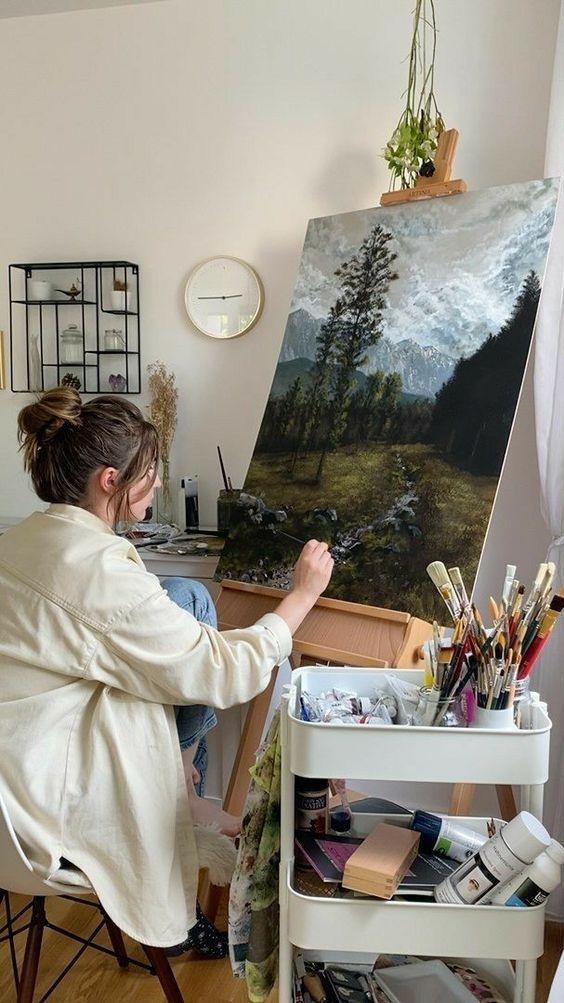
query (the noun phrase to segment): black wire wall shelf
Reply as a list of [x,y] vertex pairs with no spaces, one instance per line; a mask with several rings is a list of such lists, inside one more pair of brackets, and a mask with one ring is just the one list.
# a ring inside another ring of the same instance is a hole
[[[136,394],[141,393],[139,266],[129,260],[45,263],[17,263],[9,265],[10,331],[10,366],[11,388],[13,392],[42,391],[72,380],[84,394],[113,393]],[[102,327],[104,317],[121,318],[120,329]]]

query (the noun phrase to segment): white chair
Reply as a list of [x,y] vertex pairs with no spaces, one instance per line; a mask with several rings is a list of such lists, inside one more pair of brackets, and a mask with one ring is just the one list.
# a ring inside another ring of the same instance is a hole
[[[9,818],[4,800],[0,792],[0,903],[4,897],[7,921],[0,931],[8,931],[2,939],[9,940],[17,992],[17,1003],[33,1003],[35,985],[39,964],[43,930],[48,927],[82,944],[73,958],[42,998],[41,1003],[49,996],[86,949],[91,947],[103,953],[115,956],[121,968],[131,963],[146,969],[157,975],[167,1003],[185,1003],[164,949],[142,945],[151,965],[148,966],[128,958],[121,931],[104,911],[85,875],[77,869],[60,869],[61,881],[45,881],[36,875],[23,850]],[[100,910],[102,920],[87,939],[48,922],[45,909],[45,897],[63,896]],[[20,976],[17,969],[13,947],[13,937],[28,929],[24,959]],[[33,901],[13,918],[10,913],[9,892],[31,896]],[[105,925],[114,950],[93,943],[94,938]],[[19,929],[15,928],[16,921],[30,909],[32,914],[29,922]]]

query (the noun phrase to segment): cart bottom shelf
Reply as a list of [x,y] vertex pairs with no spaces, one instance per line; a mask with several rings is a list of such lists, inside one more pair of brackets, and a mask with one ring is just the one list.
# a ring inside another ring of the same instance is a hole
[[[514,970],[509,961],[505,960],[492,960],[463,957],[446,958],[446,956],[440,959],[472,968],[500,994],[509,1002],[514,1000],[516,983]],[[362,954],[350,952],[302,951],[305,962],[321,962],[327,964],[346,964],[364,966],[368,969],[372,969],[376,956],[372,954]]]

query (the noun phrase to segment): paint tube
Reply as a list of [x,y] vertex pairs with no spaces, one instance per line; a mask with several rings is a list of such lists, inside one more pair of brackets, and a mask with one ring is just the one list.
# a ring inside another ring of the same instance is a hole
[[482,835],[460,824],[455,820],[445,819],[425,811],[418,810],[414,814],[410,827],[421,834],[421,846],[423,850],[463,862],[473,855],[488,839],[488,835]]

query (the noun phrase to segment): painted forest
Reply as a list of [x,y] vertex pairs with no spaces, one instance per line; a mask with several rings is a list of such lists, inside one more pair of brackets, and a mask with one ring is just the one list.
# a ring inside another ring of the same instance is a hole
[[364,371],[368,350],[381,339],[389,290],[401,267],[390,232],[376,223],[358,250],[334,272],[336,297],[317,335],[314,357],[294,361],[298,372],[282,393],[275,377],[233,528],[220,567],[220,576],[288,587],[301,542],[313,536],[328,540],[337,563],[328,595],[406,611],[425,618],[445,618],[442,605],[425,573],[426,564],[435,559],[460,566],[468,588],[472,587],[513,420],[532,333],[540,291],[539,279],[532,270],[523,280],[510,315],[498,331],[492,331],[473,354],[457,359],[451,374],[432,397],[404,392],[399,372]]

